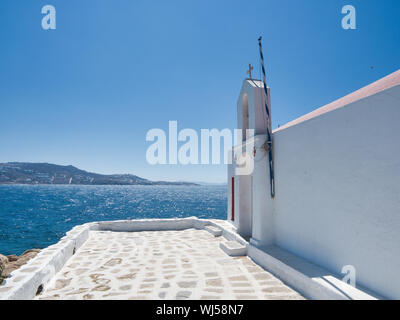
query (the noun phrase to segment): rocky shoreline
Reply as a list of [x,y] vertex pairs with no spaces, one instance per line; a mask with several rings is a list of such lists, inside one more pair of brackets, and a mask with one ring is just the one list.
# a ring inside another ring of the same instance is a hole
[[15,255],[11,255],[5,256],[0,254],[0,286],[3,281],[6,278],[15,270],[19,268],[23,265],[27,263],[30,259],[34,258],[40,251],[40,249],[31,249],[26,251],[19,256]]

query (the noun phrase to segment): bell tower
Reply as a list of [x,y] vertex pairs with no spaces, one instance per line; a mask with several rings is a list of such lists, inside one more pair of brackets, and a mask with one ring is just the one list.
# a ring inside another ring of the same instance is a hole
[[[237,104],[237,128],[242,130],[249,129],[254,129],[254,135],[266,134],[268,122],[265,107],[265,96],[262,81],[248,78],[243,81],[243,82]],[[268,92],[268,97],[270,97],[269,92],[270,88],[267,88]]]
[[[261,161],[265,166],[267,162],[263,146],[266,140],[268,120],[265,108],[265,93],[262,81],[248,78],[243,81],[242,86],[237,102],[237,128],[241,130],[241,136],[238,140],[238,145],[233,148],[239,150],[252,162],[252,170],[246,174],[239,174],[237,169],[240,165],[236,156],[232,160],[232,164],[228,166],[228,218],[235,226],[239,234],[245,238],[250,239],[253,234],[253,226],[256,226],[254,213],[254,209],[260,210],[259,205],[255,201],[261,191],[254,187],[255,181],[258,185],[262,179],[266,188],[268,185],[268,172],[259,172],[257,161]],[[265,196],[269,195],[266,190]],[[251,75],[251,65],[249,71]]]

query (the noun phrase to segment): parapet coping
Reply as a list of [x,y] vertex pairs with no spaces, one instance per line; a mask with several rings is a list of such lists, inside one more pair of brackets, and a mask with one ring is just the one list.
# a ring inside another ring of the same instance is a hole
[[258,246],[256,241],[251,239],[247,249],[247,255],[259,265],[267,270],[300,293],[308,299],[323,300],[373,300],[384,299],[383,297],[367,289],[360,286],[354,287],[347,283],[341,280],[340,276],[336,275],[322,267],[312,263],[281,248],[275,245],[262,246]]

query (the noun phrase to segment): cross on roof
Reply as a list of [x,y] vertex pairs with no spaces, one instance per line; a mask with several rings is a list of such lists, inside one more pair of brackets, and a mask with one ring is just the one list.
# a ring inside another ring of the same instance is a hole
[[252,67],[250,63],[249,65],[249,70],[247,71],[247,75],[248,74],[250,79],[252,79],[252,77],[251,73],[254,68],[253,69],[253,65]]

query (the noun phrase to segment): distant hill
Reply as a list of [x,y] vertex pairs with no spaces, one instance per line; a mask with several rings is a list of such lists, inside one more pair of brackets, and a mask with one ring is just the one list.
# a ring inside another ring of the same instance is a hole
[[106,175],[88,172],[77,168],[71,165],[66,166],[44,163],[32,163],[11,162],[7,163],[0,163],[0,184],[62,184],[85,185],[198,185],[194,183],[178,182],[152,181],[130,174],[118,174]]

